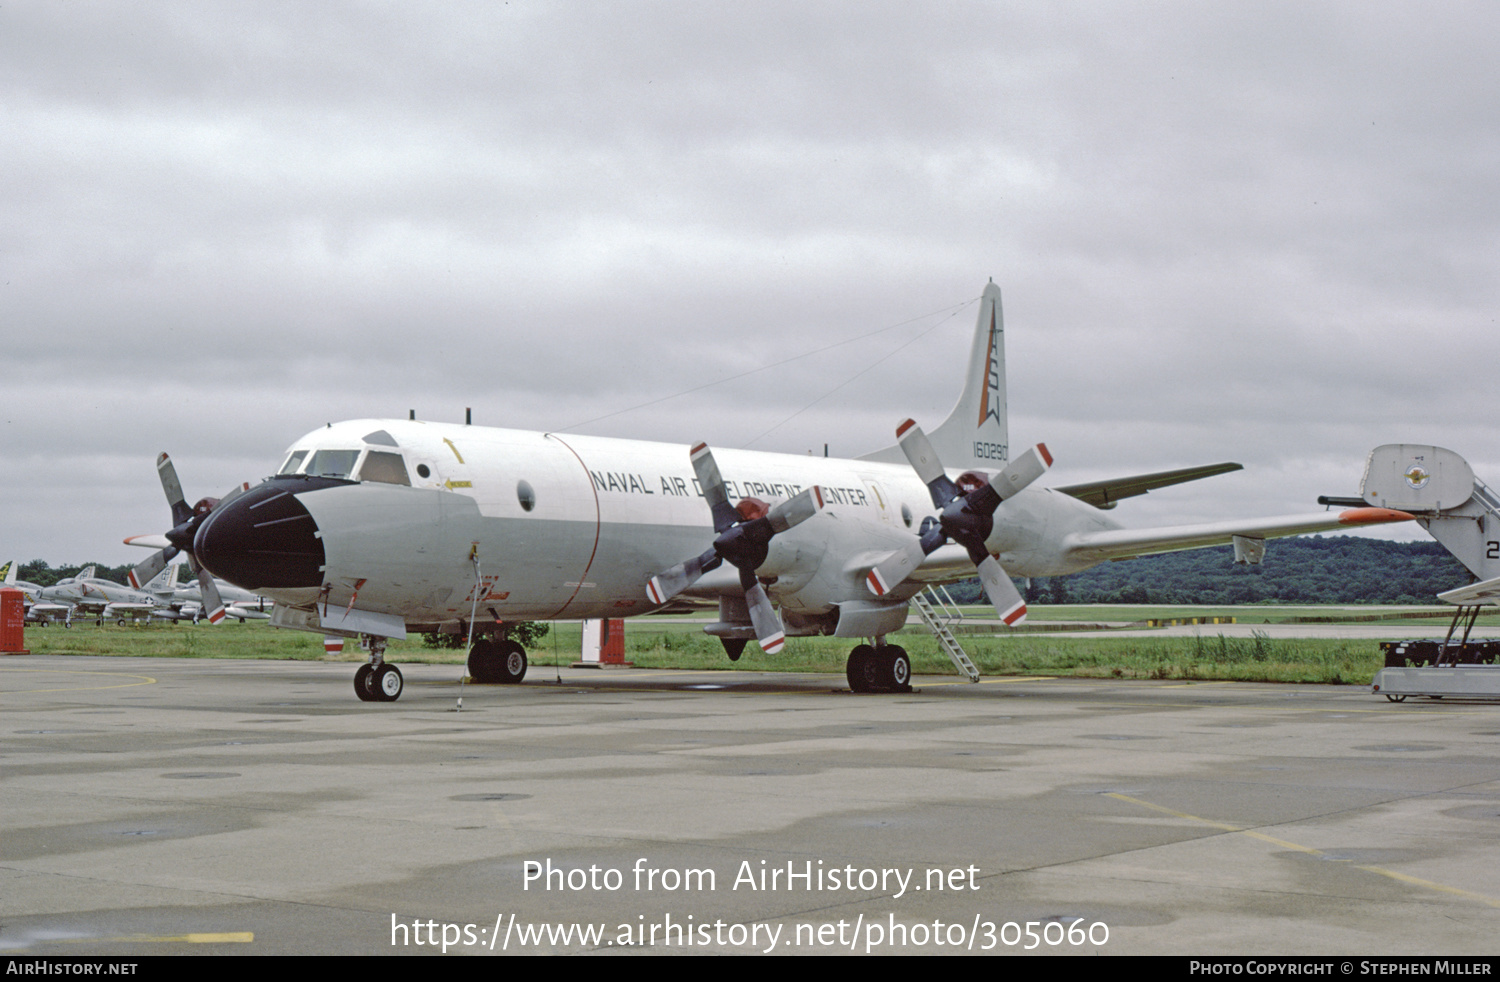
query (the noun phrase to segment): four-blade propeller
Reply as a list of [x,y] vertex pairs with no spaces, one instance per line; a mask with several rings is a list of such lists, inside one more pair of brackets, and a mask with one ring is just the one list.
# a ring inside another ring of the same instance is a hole
[[985,544],[994,526],[994,516],[1001,503],[1027,486],[1051,466],[1052,459],[1044,444],[1037,444],[1009,463],[985,483],[965,492],[945,474],[940,460],[922,429],[910,418],[897,429],[898,443],[921,480],[927,485],[934,505],[940,512],[937,522],[924,522],[923,534],[873,567],[867,576],[867,586],[875,596],[883,596],[903,581],[927,556],[950,540],[962,545],[975,565],[987,595],[1002,620],[1012,627],[1026,617],[1026,603],[995,557],[989,554]]
[[132,569],[128,575],[132,587],[137,589],[160,573],[179,552],[187,553],[191,567],[198,580],[204,614],[211,624],[218,624],[225,616],[225,609],[212,576],[198,561],[192,550],[194,539],[199,528],[215,508],[233,499],[248,489],[248,484],[240,484],[223,499],[205,498],[192,507],[187,504],[174,467],[167,454],[162,452],[157,462],[160,479],[172,513],[173,527],[165,536],[169,544]]
[[717,538],[709,549],[651,578],[647,586],[647,596],[654,604],[663,604],[696,582],[702,575],[727,561],[739,571],[740,583],[759,644],[767,654],[777,654],[784,645],[783,627],[754,571],[766,561],[772,536],[807,520],[823,508],[824,500],[821,489],[816,485],[773,507],[756,499],[743,499],[738,506],[730,506],[724,483],[710,449],[704,442],[691,449],[691,460],[701,488],[710,506]]

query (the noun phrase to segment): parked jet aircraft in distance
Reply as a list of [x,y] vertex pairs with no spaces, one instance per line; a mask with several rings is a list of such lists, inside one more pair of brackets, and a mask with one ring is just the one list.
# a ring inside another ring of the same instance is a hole
[[[1109,513],[1119,499],[1240,467],[1221,464],[1052,488],[1035,484],[1053,460],[1042,444],[1012,457],[1008,433],[1000,289],[991,282],[983,292],[963,389],[950,416],[928,436],[911,420],[899,424],[896,445],[858,459],[835,459],[408,420],[356,420],[327,425],[294,442],[275,476],[190,510],[165,454],[158,465],[175,515],[168,550],[186,550],[209,588],[215,576],[275,600],[272,625],[364,640],[371,654],[354,679],[361,700],[394,701],[403,689],[400,671],[383,659],[387,641],[414,632],[476,632],[468,669],[478,681],[519,682],[527,669],[524,649],[499,637],[502,624],[518,621],[631,616],[659,610],[679,594],[718,603],[718,619],[706,627],[736,659],[750,638],[774,654],[787,636],[828,635],[859,640],[848,660],[847,677],[856,692],[909,689],[910,663],[904,651],[886,639],[906,623],[910,598],[928,585],[978,575],[1004,624],[1020,623],[1026,608],[1010,576],[1059,576],[1111,559],[1233,542],[1240,561],[1259,562],[1267,538],[1409,519],[1403,512],[1378,508],[1134,530],[1120,527]],[[137,569],[143,577],[163,561],[163,551]]]
[[31,582],[18,580],[18,563],[14,560],[8,560],[0,570],[0,586],[21,590],[24,598],[25,620],[40,626],[53,622],[61,622],[67,627],[71,627],[71,616],[73,609],[71,605],[53,603],[41,600],[42,586]]

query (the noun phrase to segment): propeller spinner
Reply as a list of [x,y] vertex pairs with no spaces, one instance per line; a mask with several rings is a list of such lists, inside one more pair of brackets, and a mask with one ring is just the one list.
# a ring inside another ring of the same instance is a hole
[[170,544],[133,568],[127,575],[131,585],[137,589],[160,573],[173,558],[181,552],[187,553],[190,565],[198,580],[205,615],[211,624],[217,624],[225,617],[225,609],[212,576],[198,561],[193,552],[193,544],[197,531],[213,510],[248,490],[248,484],[240,484],[223,499],[205,498],[192,507],[187,504],[175,468],[165,452],[157,460],[159,476],[172,513],[173,527],[165,536]]
[[737,569],[751,619],[760,647],[769,654],[777,654],[784,645],[783,627],[754,571],[766,561],[772,536],[814,516],[825,504],[820,486],[814,486],[773,507],[755,499],[746,499],[731,507],[720,471],[706,442],[693,447],[690,457],[701,488],[710,506],[717,538],[709,549],[651,578],[647,586],[647,595],[654,604],[663,604],[693,584],[703,575],[727,561]]
[[921,480],[925,483],[940,515],[936,523],[924,523],[923,534],[873,567],[867,575],[867,586],[875,596],[883,596],[900,583],[922,563],[922,559],[950,540],[962,545],[975,565],[987,596],[1004,623],[1013,627],[1026,617],[1026,604],[1019,591],[985,544],[994,526],[994,516],[1001,503],[1030,484],[1051,466],[1052,459],[1044,444],[1035,445],[1007,465],[985,483],[965,492],[945,472],[928,438],[915,421],[908,419],[897,430],[898,443]]

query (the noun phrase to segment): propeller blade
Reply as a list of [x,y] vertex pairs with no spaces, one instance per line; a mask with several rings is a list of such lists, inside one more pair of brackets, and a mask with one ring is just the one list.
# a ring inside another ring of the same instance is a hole
[[814,485],[795,496],[772,507],[766,516],[774,533],[779,533],[797,525],[818,513],[824,506],[825,500],[820,486]]
[[704,554],[689,559],[650,579],[647,586],[647,596],[654,604],[663,604],[692,585],[706,572],[717,567],[723,561],[711,547]]
[[721,474],[707,443],[701,443],[692,448],[690,458],[701,489],[710,506],[716,533],[721,533],[737,522],[739,517],[733,506],[729,503],[727,494]]
[[178,476],[168,454],[164,452],[158,456],[157,466],[160,480],[172,513],[173,526],[178,526],[192,518],[192,509],[186,502]]
[[1054,461],[1044,444],[1037,444],[1018,457],[1012,460],[997,474],[990,481],[990,486],[1002,502],[1030,484],[1048,470]]
[[177,555],[179,550],[171,545],[151,555],[148,559],[137,565],[128,572],[127,577],[130,585],[133,589],[141,590],[144,584],[152,580],[164,570],[171,559]]
[[904,581],[920,565],[926,554],[919,539],[913,536],[904,547],[892,553],[871,568],[866,577],[867,588],[877,597],[882,597]]
[[945,475],[941,462],[925,433],[914,420],[908,419],[897,428],[898,443],[921,480],[927,485],[935,507],[942,508],[960,494],[956,484]]
[[193,554],[189,553],[189,562],[197,576],[204,614],[211,624],[216,625],[225,618],[225,609],[212,576],[197,560]]
[[751,620],[756,632],[758,643],[765,653],[773,655],[778,654],[784,646],[784,631],[781,623],[760,583],[754,579],[752,574],[752,585],[746,589],[745,596]]
[[1026,603],[1014,583],[993,556],[987,556],[977,566],[980,580],[990,601],[1006,626],[1015,626],[1025,620],[1027,613]]
[[250,487],[247,481],[238,485],[217,502],[219,503],[213,507],[217,508],[229,503],[242,494],[248,491]]

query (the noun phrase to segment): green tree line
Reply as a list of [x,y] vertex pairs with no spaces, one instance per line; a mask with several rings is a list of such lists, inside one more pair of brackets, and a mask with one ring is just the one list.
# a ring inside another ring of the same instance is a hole
[[[1433,604],[1437,593],[1470,583],[1475,578],[1440,545],[1434,542],[1400,542],[1344,536],[1310,536],[1269,541],[1264,562],[1258,566],[1235,565],[1232,546],[1193,550],[1107,563],[1067,576],[1016,581],[1030,603],[1243,604],[1266,603],[1325,604]],[[983,602],[982,591],[976,578],[948,589],[959,602]]]

